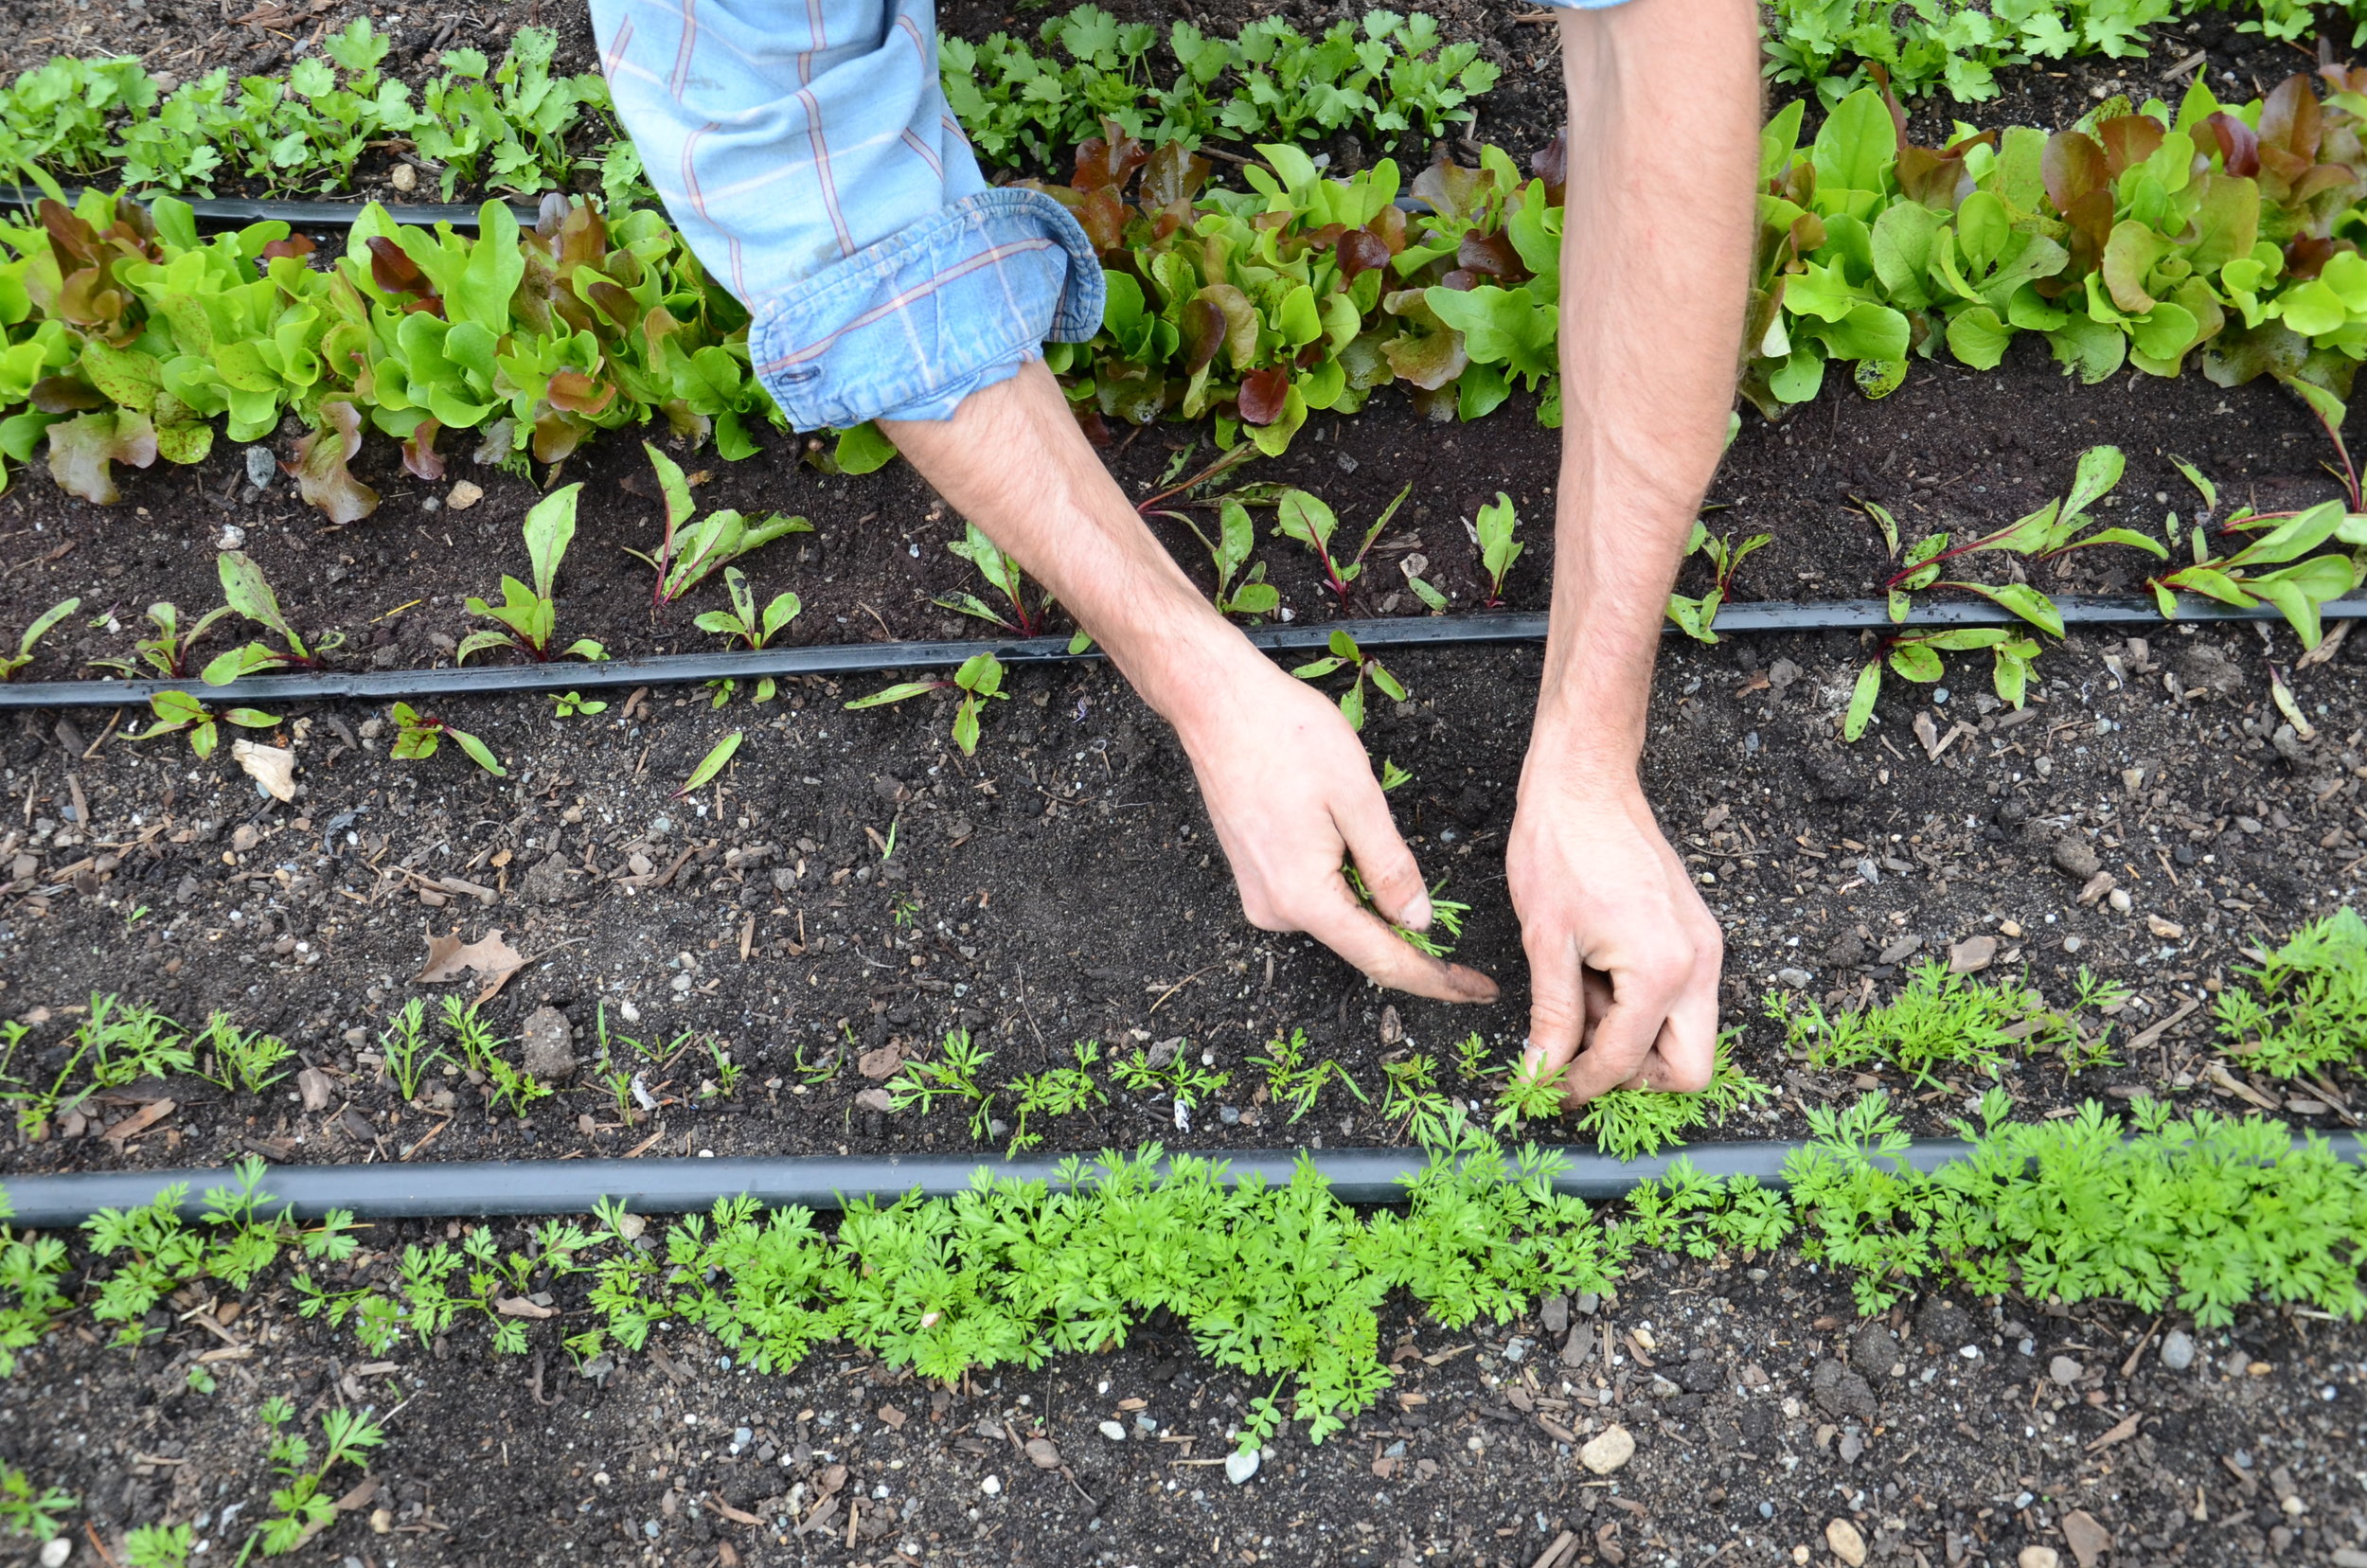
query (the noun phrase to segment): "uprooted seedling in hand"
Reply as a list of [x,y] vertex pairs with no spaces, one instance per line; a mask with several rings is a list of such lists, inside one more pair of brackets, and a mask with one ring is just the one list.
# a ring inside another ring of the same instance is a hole
[[1038,606],[1031,612],[1025,603],[1025,581],[1018,564],[973,524],[966,524],[965,539],[948,543],[949,552],[970,562],[987,581],[1002,595],[1011,609],[1008,617],[998,612],[974,594],[966,591],[934,599],[937,606],[990,623],[1016,636],[1033,637],[1043,633],[1043,617],[1052,602],[1049,593],[1041,595]]
[[153,694],[149,702],[156,722],[128,739],[143,740],[169,734],[187,732],[193,751],[200,759],[209,758],[219,743],[219,722],[228,722],[244,728],[260,730],[273,728],[281,721],[276,716],[248,707],[233,707],[216,713],[184,691],[169,690]]
[[900,683],[870,696],[846,703],[845,707],[851,710],[887,705],[935,690],[957,689],[964,693],[952,722],[952,737],[965,756],[973,755],[980,738],[980,720],[986,700],[1009,698],[1001,688],[1004,671],[1000,661],[989,651],[967,659],[949,680]]
[[1713,564],[1715,579],[1712,587],[1697,599],[1671,594],[1666,612],[1668,618],[1689,636],[1707,645],[1720,641],[1714,629],[1718,611],[1730,597],[1732,582],[1741,564],[1751,554],[1771,543],[1771,534],[1754,534],[1738,544],[1711,535],[1704,525],[1696,520],[1685,554],[1703,553]]
[[340,647],[345,639],[343,633],[325,633],[314,645],[308,646],[282,611],[276,595],[258,565],[242,551],[224,551],[218,558],[218,574],[224,592],[226,607],[276,634],[283,646],[276,649],[264,642],[253,642],[218,655],[205,666],[202,678],[208,686],[222,686],[248,675],[271,669],[317,668],[320,655]]
[[53,606],[34,619],[21,637],[17,651],[10,655],[0,655],[0,682],[11,681],[17,671],[31,663],[36,646],[50,630],[80,608],[80,597],[72,597]]
[[681,468],[655,446],[645,441],[644,448],[658,477],[664,498],[667,525],[656,556],[627,548],[628,553],[647,562],[658,573],[651,598],[660,605],[676,601],[714,572],[787,534],[812,531],[807,519],[772,514],[754,522],[736,509],[718,510],[692,524],[694,508],[689,484]]
[[1276,500],[1276,534],[1304,543],[1315,554],[1325,573],[1327,585],[1344,606],[1352,585],[1365,569],[1365,557],[1412,490],[1410,481],[1390,502],[1364,533],[1354,555],[1344,561],[1334,555],[1330,543],[1339,524],[1335,512],[1320,499],[1302,490],[1285,490]]
[[396,702],[391,712],[399,730],[389,755],[394,759],[425,759],[436,755],[442,739],[449,737],[472,759],[495,777],[506,777],[507,772],[488,745],[474,735],[458,729],[439,719],[420,714],[407,704]]
[[[1343,866],[1343,874],[1356,898],[1390,925],[1392,931],[1410,945],[1431,957],[1443,958],[1453,952],[1452,942],[1442,942],[1429,933],[1399,925],[1380,912],[1357,868],[1352,864]],[[1443,930],[1450,937],[1460,939],[1464,919],[1470,908],[1468,903],[1439,898],[1436,886],[1429,890],[1433,930]],[[1438,887],[1446,885],[1442,878]]]
[[474,631],[459,642],[454,660],[462,664],[474,652],[506,647],[542,663],[561,655],[597,661],[607,657],[601,644],[589,638],[578,639],[555,655],[550,647],[555,637],[556,615],[553,597],[556,576],[576,529],[578,505],[582,486],[578,481],[551,493],[530,509],[522,525],[534,581],[530,587],[507,575],[502,578],[503,603],[495,606],[473,595],[465,601],[470,614],[498,621],[505,631]]
[[1361,731],[1365,715],[1364,688],[1367,678],[1383,695],[1399,704],[1408,701],[1407,689],[1377,658],[1363,652],[1349,633],[1335,629],[1327,638],[1330,654],[1294,668],[1291,673],[1298,678],[1313,682],[1345,668],[1354,668],[1355,683],[1338,701],[1341,711],[1355,730]]

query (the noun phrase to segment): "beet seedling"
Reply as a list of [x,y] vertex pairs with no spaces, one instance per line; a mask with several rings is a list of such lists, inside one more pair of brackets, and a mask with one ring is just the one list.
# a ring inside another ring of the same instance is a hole
[[0,656],[0,683],[11,680],[17,671],[31,663],[36,646],[50,630],[79,609],[80,601],[78,597],[61,602],[34,618],[21,637],[17,651],[11,655]]
[[1315,554],[1324,570],[1328,587],[1344,606],[1352,584],[1363,573],[1365,556],[1411,491],[1410,482],[1393,499],[1365,532],[1354,556],[1342,563],[1331,551],[1330,541],[1339,525],[1336,515],[1326,504],[1307,491],[1293,489],[1283,490],[1276,501],[1276,534],[1302,543]]
[[2279,375],[2277,379],[2300,399],[2326,435],[2341,465],[2338,470],[2333,464],[2322,464],[2343,484],[2349,511],[2357,513],[2367,509],[2367,504],[2363,504],[2360,477],[2341,432],[2348,414],[2345,401],[2328,389],[2289,375]]
[[256,641],[219,655],[205,666],[201,679],[208,686],[222,686],[247,675],[276,668],[310,668],[317,667],[320,655],[341,646],[345,639],[343,633],[325,633],[316,646],[308,646],[285,615],[259,567],[242,551],[224,551],[218,556],[218,571],[228,609],[276,633],[285,649],[276,649],[265,643]]
[[[751,650],[761,650],[802,611],[802,602],[794,592],[783,592],[773,598],[759,615],[743,574],[736,567],[727,567],[723,575],[733,609],[704,612],[696,617],[694,623],[699,629],[736,639]],[[768,675],[757,680],[755,702],[769,702],[776,693],[777,682]]]
[[507,771],[488,745],[474,735],[451,726],[444,721],[420,714],[407,704],[397,701],[391,710],[399,731],[389,754],[393,759],[425,759],[436,755],[442,739],[449,737],[473,760],[495,777],[507,777]]
[[688,483],[680,467],[650,442],[643,446],[657,474],[664,498],[667,524],[656,556],[627,548],[628,553],[650,565],[657,574],[651,600],[660,605],[677,601],[714,571],[787,534],[811,531],[811,525],[803,517],[784,517],[776,513],[753,523],[734,508],[716,511],[685,528],[695,510]]
[[550,493],[529,510],[522,525],[534,583],[530,587],[507,575],[502,578],[503,603],[495,606],[473,595],[465,601],[469,614],[497,621],[506,631],[473,631],[459,643],[454,661],[463,664],[472,653],[507,647],[538,662],[570,656],[597,661],[607,658],[602,645],[589,638],[578,639],[555,656],[551,650],[556,623],[554,594],[556,575],[575,533],[580,481]]
[[935,690],[953,688],[964,694],[953,720],[952,735],[965,756],[973,756],[980,737],[980,716],[988,699],[1007,700],[1008,694],[1001,690],[1004,669],[998,659],[991,652],[974,655],[961,665],[951,680],[899,683],[873,695],[846,703],[844,707],[852,710],[891,704]]
[[1711,535],[1704,525],[1696,520],[1685,554],[1705,553],[1717,573],[1711,589],[1698,599],[1671,594],[1666,612],[1668,618],[1689,636],[1707,645],[1721,641],[1713,629],[1717,613],[1730,595],[1732,582],[1742,561],[1751,554],[1771,543],[1771,534],[1763,533],[1752,536],[1737,546],[1729,540]]
[[1504,579],[1525,548],[1514,538],[1520,522],[1510,495],[1501,491],[1496,501],[1478,509],[1475,522],[1467,526],[1471,539],[1480,551],[1483,567],[1489,576],[1489,590],[1485,608],[1501,607]]
[[578,714],[595,715],[604,712],[609,705],[605,701],[583,698],[578,691],[548,694],[554,704],[554,719],[562,720]]
[[1033,637],[1042,633],[1044,614],[1053,602],[1049,594],[1043,594],[1036,610],[1030,613],[1024,598],[1025,581],[1017,563],[972,524],[966,524],[965,539],[948,543],[949,552],[970,562],[993,588],[1002,594],[1012,611],[1007,617],[968,591],[934,598],[936,606],[985,621],[1019,637]]
[[1954,628],[1892,641],[1884,653],[1870,661],[1859,674],[1843,721],[1843,740],[1854,741],[1860,738],[1871,720],[1880,688],[1885,662],[1900,678],[1925,685],[1935,683],[1945,674],[1941,652],[1989,650],[1994,655],[1993,686],[1998,697],[2017,709],[2022,708],[2033,666],[2041,650],[2037,640],[2006,628]]
[[184,691],[170,690],[153,694],[149,703],[157,722],[128,738],[138,741],[169,734],[187,732],[194,754],[201,759],[209,758],[219,743],[219,722],[228,722],[243,728],[260,730],[274,728],[279,722],[278,717],[251,708],[234,707],[216,713]]
[[715,745],[694,769],[684,784],[670,797],[678,800],[687,797],[717,776],[739,750],[744,739],[744,731],[735,730]]
[[[179,612],[174,604],[161,601],[149,606],[145,617],[157,629],[154,635],[134,642],[135,658],[165,679],[180,680],[187,676],[187,660],[196,644],[215,623],[232,613],[228,605],[216,607],[198,619],[184,634],[179,629]],[[136,673],[133,660],[92,660],[98,668],[113,668],[129,677]]]
[[[1219,615],[1272,615],[1279,607],[1279,589],[1264,580],[1265,567],[1262,561],[1251,567],[1237,592],[1232,584],[1254,549],[1255,526],[1246,508],[1237,501],[1227,499],[1220,508],[1217,540],[1212,541],[1192,519],[1181,512],[1166,511],[1160,514],[1181,521],[1209,551],[1217,573],[1213,602]],[[1245,446],[1237,451],[1253,451]]]
[[1334,630],[1327,638],[1330,654],[1294,668],[1291,672],[1296,678],[1314,681],[1351,666],[1355,671],[1355,683],[1339,700],[1340,709],[1355,730],[1361,731],[1365,715],[1364,685],[1367,679],[1387,697],[1400,704],[1408,700],[1408,691],[1378,659],[1364,653],[1344,630]]
[[[2191,592],[2239,608],[2251,608],[2265,600],[2275,605],[2308,649],[2322,641],[2321,606],[2351,591],[2356,574],[2351,559],[2336,554],[2299,559],[2343,531],[2350,521],[2341,502],[2329,501],[2287,518],[2226,557],[2213,554],[2203,526],[2196,526],[2190,535],[2193,563],[2146,580],[2165,619],[2178,615],[2177,592]],[[2234,531],[2247,519],[2241,514],[2230,520],[2226,531]]]

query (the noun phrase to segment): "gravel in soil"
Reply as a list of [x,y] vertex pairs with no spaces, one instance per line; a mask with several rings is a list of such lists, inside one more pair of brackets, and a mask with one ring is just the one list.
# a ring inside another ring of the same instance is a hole
[[[465,701],[441,716],[486,738],[511,766],[507,782],[485,776],[449,746],[430,763],[391,763],[376,715],[327,708],[282,728],[298,759],[296,799],[271,801],[224,757],[196,767],[177,739],[133,745],[98,715],[14,719],[0,757],[4,1010],[34,1025],[27,1060],[60,1067],[80,1005],[114,990],[194,1025],[216,1009],[288,1039],[334,1091],[317,1104],[223,1098],[189,1079],[163,1086],[179,1107],[117,1150],[111,1106],[51,1143],[0,1148],[9,1169],[229,1160],[388,1158],[435,1132],[434,1158],[665,1149],[745,1153],[975,1147],[958,1114],[890,1112],[881,1082],[960,1026],[995,1053],[985,1084],[1067,1062],[1072,1041],[1196,1053],[1231,1080],[1188,1128],[1193,1145],[1401,1141],[1377,1101],[1386,1064],[1428,1054],[1449,1096],[1485,1100],[1493,1085],[1457,1078],[1449,1047],[1474,1030],[1500,1063],[1525,1033],[1527,990],[1501,863],[1539,653],[1522,646],[1401,658],[1412,701],[1374,712],[1367,744],[1415,775],[1393,798],[1425,872],[1473,907],[1458,954],[1506,982],[1501,1006],[1468,1009],[1380,993],[1311,942],[1247,928],[1175,742],[1105,668],[1021,670],[972,759],[952,750],[944,701],[849,715],[839,704],[887,679],[796,685],[768,707],[661,690],[618,699],[605,714],[556,721],[547,699]],[[1806,1106],[1878,1084],[1913,1098],[1913,1126],[1943,1132],[1982,1081],[1806,1072],[1760,1011],[1775,989],[1842,1005],[1887,997],[1917,958],[1980,955],[1990,977],[2026,975],[2061,1006],[2085,968],[2135,992],[2109,1019],[2117,1063],[2074,1075],[2051,1057],[2018,1062],[2003,1079],[2028,1115],[2097,1096],[2233,1094],[2318,1126],[2348,1120],[2357,1089],[2213,1080],[2212,1000],[2256,947],[2356,896],[2365,715],[2354,645],[2292,677],[2316,738],[2303,742],[2267,704],[2263,651],[2291,652],[2283,631],[2189,628],[2050,651],[2030,707],[2001,710],[1967,662],[1934,688],[1892,687],[1865,741],[1843,748],[1834,733],[1863,650],[1842,633],[1670,649],[1658,680],[1645,784],[1728,933],[1723,1014],[1745,1028],[1738,1060],[1782,1092],[1728,1135],[1801,1134]],[[499,932],[529,962],[486,1007],[508,1039],[543,1006],[565,1016],[566,1089],[519,1120],[489,1115],[479,1086],[451,1072],[405,1106],[377,1070],[379,1035],[409,996],[475,989],[416,984],[433,939]],[[1286,1125],[1249,1059],[1295,1027],[1377,1097],[1366,1105],[1333,1086],[1304,1123]],[[1051,1149],[1185,1140],[1171,1102],[1113,1089],[1109,1106],[1039,1125]],[[726,774],[688,800],[669,792],[731,730],[749,734]],[[640,1074],[649,1104],[600,1083],[600,1065]],[[703,1040],[731,1054],[732,1084]]]
[[[870,1359],[823,1351],[785,1375],[739,1369],[703,1332],[662,1331],[649,1355],[573,1364],[555,1345],[579,1311],[536,1326],[531,1354],[496,1358],[474,1327],[370,1359],[348,1337],[295,1316],[284,1287],[158,1309],[160,1339],[134,1354],[63,1333],[29,1354],[0,1410],[0,1452],[80,1497],[103,1541],[140,1523],[189,1520],[225,1559],[267,1511],[259,1400],[285,1395],[307,1428],[337,1405],[376,1409],[391,1434],[364,1476],[332,1475],[342,1510],[311,1555],[381,1566],[481,1562],[1137,1564],[1148,1562],[1504,1565],[1686,1561],[2026,1565],[2035,1547],[2081,1563],[2342,1562],[2367,1537],[2351,1462],[2366,1434],[2367,1340],[2358,1327],[2248,1311],[2227,1331],[2198,1331],[2176,1315],[1927,1297],[1861,1323],[1842,1282],[1799,1263],[1662,1260],[1603,1300],[1549,1298],[1528,1316],[1455,1334],[1384,1313],[1395,1381],[1376,1406],[1319,1447],[1292,1429],[1237,1484],[1222,1464],[1258,1383],[1210,1369],[1180,1328],[1153,1326],[1122,1349],[931,1386]],[[385,1251],[433,1233],[400,1225],[368,1238],[386,1274]],[[187,1386],[200,1366],[217,1381],[210,1396]]]

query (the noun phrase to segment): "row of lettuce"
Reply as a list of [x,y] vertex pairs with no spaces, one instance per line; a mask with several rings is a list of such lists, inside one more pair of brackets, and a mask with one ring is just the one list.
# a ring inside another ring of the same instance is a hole
[[[85,196],[0,229],[0,452],[21,463],[44,448],[59,482],[92,500],[113,499],[112,462],[198,461],[221,418],[231,440],[261,439],[291,411],[315,429],[294,463],[310,497],[345,519],[369,505],[346,468],[365,430],[400,440],[414,472],[437,471],[436,437],[468,430],[484,460],[557,463],[595,430],[665,419],[738,458],[776,410],[749,371],[745,314],[660,215],[549,199],[531,230],[489,204],[478,237],[403,224],[372,207],[328,267],[274,223],[201,240],[186,205]],[[2023,332],[2090,383],[2128,367],[2166,377],[2194,363],[2222,384],[2271,374],[2345,391],[2367,344],[2365,80],[2330,70],[2329,96],[2298,75],[2262,99],[2228,108],[2198,81],[2180,105],[2108,103],[2070,131],[1970,131],[1937,151],[1907,140],[1896,107],[1870,89],[1844,98],[1805,147],[1797,104],[1768,126],[1761,153],[1760,238],[1745,353],[1744,392],[1771,418],[1816,396],[1837,364],[1873,396],[1896,386],[1917,356],[1993,368]],[[1211,187],[1207,162],[1175,142],[1152,149],[1122,136],[1087,141],[1059,197],[1080,219],[1108,273],[1110,305],[1094,341],[1049,350],[1082,412],[1112,420],[1215,417],[1220,440],[1281,452],[1311,411],[1354,411],[1375,389],[1399,383],[1434,417],[1479,418],[1524,386],[1555,424],[1563,154],[1548,148],[1526,177],[1502,150],[1485,149],[1477,169],[1439,161],[1404,185],[1395,163],[1335,179],[1292,146],[1270,146],[1242,191]],[[876,437],[848,449],[860,467],[885,459]]]

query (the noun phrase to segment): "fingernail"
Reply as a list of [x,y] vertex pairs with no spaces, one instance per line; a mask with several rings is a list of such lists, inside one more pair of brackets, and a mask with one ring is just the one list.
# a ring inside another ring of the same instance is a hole
[[1413,930],[1426,930],[1431,923],[1433,913],[1431,902],[1426,892],[1417,894],[1408,904],[1401,923]]

